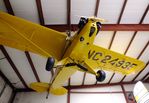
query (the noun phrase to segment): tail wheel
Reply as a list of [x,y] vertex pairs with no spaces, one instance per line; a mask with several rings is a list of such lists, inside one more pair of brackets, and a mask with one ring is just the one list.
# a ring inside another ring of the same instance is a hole
[[54,65],[55,61],[55,59],[51,57],[49,58],[48,59],[46,65],[46,69],[47,71],[51,71]]
[[97,73],[96,80],[100,82],[104,81],[106,77],[106,73],[102,70],[101,70],[97,71]]

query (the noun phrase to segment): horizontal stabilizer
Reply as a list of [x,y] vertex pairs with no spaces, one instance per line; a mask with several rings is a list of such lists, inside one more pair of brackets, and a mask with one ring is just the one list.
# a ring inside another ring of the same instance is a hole
[[44,92],[48,91],[48,90],[50,86],[48,83],[39,82],[35,82],[30,84],[30,88],[38,92]]
[[55,95],[62,95],[66,94],[68,90],[67,89],[63,87],[58,87],[60,88],[50,88],[50,93],[51,93]]
[[52,88],[50,84],[41,82],[33,82],[35,83],[31,83],[30,86],[31,89],[35,90],[35,91],[40,93],[44,92],[48,92],[48,90],[50,94],[51,93],[54,95],[63,95],[67,93],[67,89],[66,89],[63,87],[56,88]]

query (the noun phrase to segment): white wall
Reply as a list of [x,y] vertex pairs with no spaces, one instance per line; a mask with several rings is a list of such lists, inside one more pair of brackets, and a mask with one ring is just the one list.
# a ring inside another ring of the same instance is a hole
[[43,93],[29,92],[23,92],[25,93],[21,92],[23,93],[17,93],[17,94],[13,103],[67,103],[67,95],[59,96],[55,96],[50,94],[48,99],[46,99],[46,94],[48,93]]
[[[105,103],[110,103],[112,99],[113,103],[119,103],[120,100],[121,102],[122,103],[126,103],[125,100],[124,95],[123,93],[113,94],[115,93],[109,94],[83,94],[75,93],[71,93],[70,96],[71,96],[70,99],[70,103],[99,103],[99,101],[103,101]],[[48,99],[46,99],[46,93],[27,92],[23,92],[25,93],[17,93],[16,97],[14,101],[14,103],[67,103],[67,95],[61,96],[53,96],[51,93]],[[115,86],[111,87],[97,88],[83,89],[79,89],[71,90],[71,92],[111,92],[109,91],[113,92],[122,91],[121,87],[119,86]]]
[[[124,94],[123,94],[121,86],[117,85],[119,86],[112,86],[96,88],[82,89],[74,89],[70,90],[75,93],[73,93],[71,93],[70,103],[126,103],[125,99]],[[95,94],[96,93],[83,93],[86,92],[99,92]],[[122,92],[122,93],[112,93],[114,92]],[[81,93],[76,93],[77,92],[84,92],[80,94]],[[103,92],[107,92],[108,93],[103,93]]]
[[[71,93],[70,96],[71,96],[70,99],[70,103],[100,103],[98,102],[105,103],[111,103],[112,100],[112,103],[120,103],[119,101],[121,101],[121,103],[125,103],[126,103],[123,93],[113,94],[115,93],[109,94],[83,94]],[[42,94],[38,93],[32,92],[27,92],[25,93],[19,93],[17,94],[15,99],[13,103],[67,103],[67,95],[61,96],[56,96],[50,95],[48,99],[46,99],[46,93],[40,93]]]
[[[9,100],[12,92],[12,90],[7,84],[6,87],[3,92],[1,96],[0,97],[0,103],[8,103]],[[5,83],[3,79],[0,77],[0,93],[4,87]]]
[[126,103],[124,96],[121,92],[120,94],[71,94],[71,96],[70,103]]

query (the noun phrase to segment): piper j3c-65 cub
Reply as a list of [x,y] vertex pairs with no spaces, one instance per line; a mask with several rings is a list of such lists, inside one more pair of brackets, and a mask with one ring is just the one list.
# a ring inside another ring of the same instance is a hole
[[[46,70],[49,71],[53,68],[57,68],[57,70],[51,81],[51,84],[41,82],[31,83],[29,87],[38,92],[46,92],[51,93],[57,95],[62,95],[66,93],[67,93],[67,89],[63,88],[62,86],[65,81],[73,74],[77,71],[81,71],[90,73],[96,76],[97,81],[102,82],[106,77],[106,73],[102,70],[107,70],[117,72],[119,72],[125,75],[131,74],[132,73],[139,72],[144,67],[144,63],[141,61],[123,55],[103,48],[95,45],[93,43],[95,38],[99,31],[101,27],[101,23],[99,23],[104,21],[105,20],[98,18],[86,18],[82,17],[78,25],[79,29],[75,35],[73,37],[69,38],[66,34],[47,28],[33,23],[11,15],[1,12],[0,13],[0,44],[21,50],[26,51],[28,51],[36,53],[48,58],[46,66]],[[72,42],[70,43],[72,44],[68,45],[67,41]]]

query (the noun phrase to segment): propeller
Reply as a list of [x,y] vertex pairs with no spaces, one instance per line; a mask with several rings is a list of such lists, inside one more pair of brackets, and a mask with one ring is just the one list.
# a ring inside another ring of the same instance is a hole
[[109,22],[107,20],[100,18],[94,17],[90,17],[88,18],[96,22],[100,22],[104,23],[105,22]]
[[90,19],[96,22],[102,22],[100,23],[108,22],[108,21],[102,18],[99,18],[95,16],[88,17],[86,16],[76,16],[80,18],[80,17],[85,18],[86,18]]

